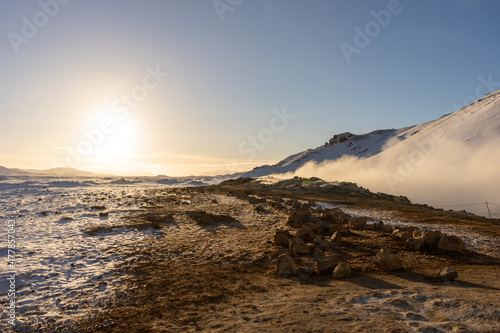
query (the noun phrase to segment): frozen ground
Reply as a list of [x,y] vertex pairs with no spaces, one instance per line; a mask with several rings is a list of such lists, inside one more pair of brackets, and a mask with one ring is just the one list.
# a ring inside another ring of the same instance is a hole
[[[5,266],[0,275],[0,289],[4,296],[9,287],[7,279],[7,220],[15,220],[16,250],[15,260],[17,309],[15,330],[21,332],[49,326],[66,328],[78,316],[84,314],[93,316],[112,304],[118,295],[123,294],[126,287],[125,278],[116,274],[115,266],[123,263],[134,264],[140,257],[136,254],[147,248],[156,251],[155,246],[182,246],[179,256],[181,262],[192,256],[206,256],[207,265],[214,262],[214,258],[235,255],[242,252],[241,258],[246,258],[252,243],[260,251],[256,237],[265,245],[280,221],[274,214],[257,214],[251,205],[234,197],[191,195],[192,207],[199,209],[217,209],[216,213],[231,214],[246,228],[217,228],[217,234],[195,225],[180,213],[176,215],[177,226],[170,229],[160,244],[154,245],[153,240],[162,236],[162,230],[146,229],[141,231],[133,228],[118,228],[106,233],[88,234],[83,231],[91,226],[118,225],[128,222],[123,217],[132,212],[143,211],[153,206],[147,202],[147,191],[154,188],[178,187],[219,182],[219,179],[192,180],[150,179],[123,180],[119,179],[67,179],[60,182],[50,178],[5,178],[0,180],[0,216],[4,238],[1,243],[0,251]],[[474,233],[457,226],[438,226],[441,231],[462,237],[470,249],[480,252],[498,255],[499,243],[490,236]],[[347,309],[356,304],[357,316],[369,316],[386,312],[388,298],[404,298],[409,295],[387,294],[374,294],[367,298],[345,299]],[[429,228],[437,227],[416,222],[397,219],[389,212],[357,209],[346,206],[340,206],[348,214],[368,216],[375,221],[381,220],[390,225],[408,225]],[[276,300],[259,298],[253,302],[265,312],[290,303],[290,299],[276,296]],[[305,288],[300,300],[289,306],[298,308],[283,316],[292,316],[294,324],[304,307],[311,303],[311,290]],[[422,308],[411,309],[403,313],[413,323],[419,322],[422,317],[430,316],[424,303]],[[7,331],[10,326],[7,321],[7,297],[1,297],[2,319],[0,323],[0,331]],[[350,293],[367,294],[365,289],[356,289]],[[436,299],[428,294],[428,303],[433,306]],[[228,309],[228,322],[236,320]],[[331,208],[331,204],[319,202],[319,206]],[[315,318],[322,314],[311,311],[311,316]],[[317,293],[324,293],[323,287],[318,287]],[[410,282],[394,281],[404,286]],[[446,315],[453,317],[462,310]],[[209,321],[218,319],[207,314]],[[185,246],[181,244],[180,239],[185,239]],[[211,203],[214,198],[218,203]],[[178,259],[172,255],[171,260]]]
[[[23,331],[36,327],[39,322],[64,322],[84,309],[101,307],[113,299],[112,295],[120,291],[121,279],[112,275],[115,263],[135,259],[131,257],[121,257],[117,247],[130,250],[139,241],[158,236],[161,230],[148,229],[141,231],[131,228],[114,229],[105,235],[105,242],[102,234],[94,236],[83,232],[84,228],[104,224],[115,225],[120,223],[121,218],[131,212],[145,209],[145,203],[139,199],[145,190],[158,187],[175,187],[201,184],[198,180],[185,179],[181,181],[148,179],[125,180],[121,179],[67,179],[58,181],[53,178],[2,178],[0,182],[0,219],[2,223],[2,239],[0,249],[3,265],[0,276],[0,288],[2,295],[6,295],[9,288],[8,271],[13,270],[17,272],[15,285],[17,302],[16,314],[17,330]],[[14,269],[9,268],[7,264],[7,220],[15,220],[15,236],[16,243]],[[2,314],[0,325],[0,331],[4,331],[11,325],[7,323],[7,297],[1,297]],[[210,183],[217,179],[204,179]],[[99,216],[99,213],[108,213],[107,216]]]

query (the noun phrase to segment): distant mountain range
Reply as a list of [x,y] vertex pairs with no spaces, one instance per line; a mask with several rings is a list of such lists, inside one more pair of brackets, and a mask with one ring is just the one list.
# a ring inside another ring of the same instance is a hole
[[354,156],[388,164],[400,163],[400,159],[394,157],[405,156],[413,153],[416,159],[420,153],[426,154],[444,141],[479,147],[500,137],[500,90],[489,94],[458,111],[444,116],[436,120],[414,126],[396,129],[377,130],[369,133],[358,135],[347,132],[336,135],[323,145],[314,149],[310,149],[290,156],[274,165],[264,165],[244,174],[244,177],[257,177],[275,174],[294,172],[309,162],[321,163],[327,161],[334,161],[346,156]]
[[8,168],[0,166],[0,176],[31,176],[54,177],[117,177],[113,175],[98,174],[90,172],[82,171],[76,169],[70,168],[55,168],[43,170],[28,169]]

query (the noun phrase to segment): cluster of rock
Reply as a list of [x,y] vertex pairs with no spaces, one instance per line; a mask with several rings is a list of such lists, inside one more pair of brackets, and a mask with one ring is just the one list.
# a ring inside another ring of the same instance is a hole
[[329,147],[334,145],[338,143],[341,143],[347,141],[355,136],[355,135],[349,132],[344,132],[346,133],[342,133],[334,135],[328,142],[325,142],[325,147]]
[[[339,209],[321,209],[311,210],[309,204],[301,204],[297,202],[292,202],[292,208],[286,224],[288,228],[276,230],[274,236],[274,244],[286,250],[279,255],[277,263],[277,275],[282,276],[291,276],[295,275],[307,277],[311,274],[329,274],[336,279],[347,278],[351,276],[351,268],[345,255],[339,251],[344,236],[354,230],[374,230],[390,234],[395,238],[402,240],[405,247],[411,250],[420,250],[424,248],[438,248],[444,250],[462,252],[465,248],[464,243],[459,237],[447,235],[435,230],[407,229],[395,229],[386,225],[381,221],[377,223],[367,223],[369,219],[365,217],[353,217],[343,212]],[[395,271],[403,268],[401,258],[396,254],[390,252],[382,247],[376,254],[372,261],[381,271]],[[457,275],[456,271],[446,271],[438,272],[437,276],[440,281],[453,280]]]
[[414,228],[409,230],[397,229],[393,230],[392,236],[405,241],[405,247],[410,250],[419,251],[424,248],[436,248],[447,251],[458,252],[463,252],[465,249],[465,242],[459,237],[442,233],[438,230],[430,230]]
[[318,217],[312,215],[309,209],[310,205],[314,205],[314,203],[301,204],[297,202],[292,202],[293,207],[288,219],[287,224],[292,230],[280,229],[275,231],[274,242],[276,246],[289,249],[286,253],[281,254],[278,258],[277,270],[277,274],[281,276],[306,274],[313,273],[311,265],[299,269],[294,258],[300,261],[314,264],[314,272],[322,275],[327,274],[331,274],[333,278],[337,279],[348,278],[351,274],[351,270],[344,255],[335,251],[342,241],[342,235],[348,232],[343,223],[350,221],[350,216],[340,211],[331,211],[320,213]]
[[381,193],[374,193],[351,182],[326,182],[318,177],[304,178],[296,176],[290,179],[285,179],[275,183],[268,184],[257,179],[249,178],[242,178],[224,181],[218,186],[240,186],[250,188],[246,193],[241,193],[241,191],[231,190],[228,193],[229,196],[235,196],[243,199],[248,200],[247,196],[256,190],[286,191],[287,192],[307,194],[313,194],[324,193],[337,195],[372,198],[390,201],[402,204],[411,204],[410,200],[406,197],[402,196],[397,196]]

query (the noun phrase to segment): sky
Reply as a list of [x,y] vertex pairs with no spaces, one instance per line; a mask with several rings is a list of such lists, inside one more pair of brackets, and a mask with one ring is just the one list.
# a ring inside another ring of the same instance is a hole
[[124,175],[164,175],[175,176],[223,174],[247,170],[263,164],[272,164],[292,154],[321,145],[335,134],[348,131],[357,134],[385,128],[400,128],[436,119],[499,87],[500,21],[500,2],[491,0],[398,1],[210,0],[71,0],[10,1],[0,1],[0,92],[0,165],[11,168],[44,169],[59,167]]

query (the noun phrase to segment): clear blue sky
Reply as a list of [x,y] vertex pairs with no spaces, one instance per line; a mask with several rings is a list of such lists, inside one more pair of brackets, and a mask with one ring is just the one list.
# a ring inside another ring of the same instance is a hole
[[[481,83],[478,76],[500,83],[500,19],[500,2],[491,0],[402,1],[390,1],[220,0],[216,10],[213,1],[165,0],[73,0],[61,5],[55,0],[35,1],[1,1],[0,6],[0,63],[1,117],[0,166],[27,168],[46,168],[68,166],[91,171],[111,171],[126,174],[150,172],[174,175],[220,173],[233,170],[226,163],[243,163],[243,169],[277,161],[291,154],[320,145],[339,132],[363,133],[382,128],[399,128],[435,119],[462,103]],[[113,101],[134,91],[148,94],[123,117],[112,107]],[[340,45],[346,43],[355,47],[356,28],[372,28],[369,44],[358,49],[347,62]],[[371,11],[379,12],[393,8],[389,24],[376,23]],[[82,133],[98,130],[103,118],[111,121],[102,137],[96,134],[93,142]],[[149,74],[147,68],[170,74],[158,81],[148,77],[148,91],[144,90],[143,81]],[[296,116],[281,123],[272,110],[285,111]],[[254,144],[248,137],[264,138]],[[39,3],[47,4],[45,14]],[[79,155],[70,157],[69,149]],[[29,30],[31,23],[38,31]]]

